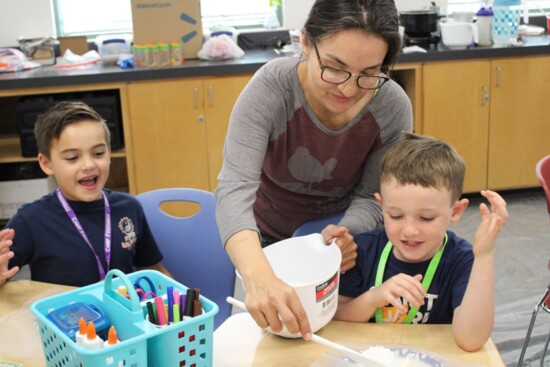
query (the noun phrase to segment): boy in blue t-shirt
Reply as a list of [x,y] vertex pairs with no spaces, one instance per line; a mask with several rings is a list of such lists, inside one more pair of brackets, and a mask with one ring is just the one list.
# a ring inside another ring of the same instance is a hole
[[109,175],[110,161],[110,132],[104,120],[95,110],[81,102],[60,102],[38,118],[34,129],[39,150],[38,161],[42,170],[49,176],[54,176],[58,187],[54,192],[20,208],[7,224],[7,228],[0,232],[0,285],[17,273],[22,266],[29,264],[32,280],[76,286],[82,286],[94,283],[104,278],[108,270],[116,268],[128,274],[138,268],[154,269],[170,275],[161,263],[162,255],[151,233],[141,206],[132,195],[103,189]]
[[458,346],[467,351],[473,351],[482,347],[491,335],[494,319],[494,295],[493,252],[497,237],[508,216],[505,200],[493,191],[485,190],[480,193],[491,203],[491,211],[486,204],[480,204],[481,222],[476,232],[473,246],[447,229],[449,224],[458,221],[468,204],[468,199],[461,199],[465,168],[464,161],[452,147],[437,139],[406,133],[403,139],[385,154],[380,169],[380,192],[375,195],[381,207],[384,219],[384,228],[361,234],[354,237],[359,249],[356,266],[340,276],[340,297],[335,319],[359,322],[428,323],[452,323],[453,335]]

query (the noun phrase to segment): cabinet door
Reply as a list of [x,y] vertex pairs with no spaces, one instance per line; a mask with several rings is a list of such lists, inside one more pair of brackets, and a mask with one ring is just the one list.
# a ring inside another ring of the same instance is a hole
[[534,174],[535,163],[542,157],[550,153],[550,57],[525,57],[493,60],[491,64],[492,74],[491,126],[489,144],[488,187],[492,189],[507,189],[540,186]]
[[443,62],[424,65],[423,78],[423,86],[424,90],[422,134],[436,137],[453,145],[466,162],[466,176],[464,186],[464,192],[474,192],[487,188],[487,159],[489,116],[489,102],[486,98],[490,84],[490,61],[460,61],[458,62]]
[[252,75],[244,75],[240,76],[222,77],[208,79],[204,81],[205,104],[207,123],[207,146],[209,165],[210,190],[214,191],[217,186],[217,177],[220,171],[223,161],[222,152],[228,126],[230,115],[237,98],[250,79]]
[[206,142],[206,130],[202,97],[202,81],[198,79],[155,82],[143,82],[130,84],[128,89],[132,142],[132,149],[135,177],[135,194],[159,188],[186,187],[209,190],[208,164]]

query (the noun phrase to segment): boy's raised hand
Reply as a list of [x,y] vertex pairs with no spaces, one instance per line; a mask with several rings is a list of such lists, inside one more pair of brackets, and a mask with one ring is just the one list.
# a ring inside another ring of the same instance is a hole
[[413,277],[402,273],[394,276],[386,281],[381,285],[370,290],[376,298],[376,307],[382,307],[389,303],[398,309],[401,314],[406,314],[408,311],[407,307],[401,302],[401,298],[405,299],[411,306],[419,307],[424,304],[424,300],[426,293],[421,283],[422,277],[421,273]]
[[19,271],[19,267],[14,267],[8,270],[8,264],[9,260],[15,255],[10,249],[15,233],[14,229],[4,229],[0,231],[0,284],[4,284],[4,281],[12,277]]
[[482,190],[481,195],[485,197],[489,202],[491,207],[490,209],[486,204],[480,203],[481,222],[476,232],[473,246],[474,256],[480,256],[492,253],[499,233],[508,218],[508,214],[505,200],[496,192],[489,190]]

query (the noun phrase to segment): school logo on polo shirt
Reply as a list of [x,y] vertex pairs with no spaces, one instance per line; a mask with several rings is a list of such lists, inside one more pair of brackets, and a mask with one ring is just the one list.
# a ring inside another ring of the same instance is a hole
[[124,235],[124,242],[121,243],[122,247],[126,249],[131,249],[136,242],[137,242],[137,238],[134,225],[131,219],[127,217],[123,217],[119,222],[118,227]]

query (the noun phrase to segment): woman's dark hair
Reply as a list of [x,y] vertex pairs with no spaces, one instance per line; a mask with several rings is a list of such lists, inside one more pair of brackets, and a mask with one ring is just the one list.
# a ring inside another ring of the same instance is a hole
[[383,62],[382,71],[386,73],[389,67],[395,62],[401,46],[401,38],[399,34],[399,18],[397,9],[393,0],[316,0],[309,14],[304,27],[308,43],[312,44],[322,40],[342,30],[359,30],[380,36],[388,44],[388,50]]

